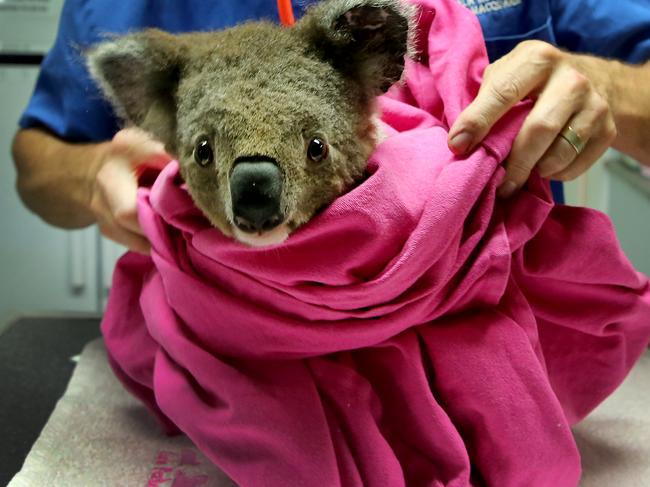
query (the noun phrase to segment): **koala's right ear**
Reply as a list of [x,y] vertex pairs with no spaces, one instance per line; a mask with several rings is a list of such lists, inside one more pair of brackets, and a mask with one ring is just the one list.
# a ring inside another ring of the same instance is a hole
[[113,106],[117,114],[129,122],[150,132],[169,148],[173,150],[176,128],[176,93],[183,60],[184,47],[180,38],[162,31],[151,29],[99,44],[87,54],[87,64],[89,71]]
[[412,54],[414,31],[413,24],[417,9],[403,0],[324,0],[309,10],[296,26],[299,33],[305,36],[318,55],[330,63],[341,72],[361,85],[363,91],[373,97],[385,91],[395,82],[401,78],[404,67],[405,56]]

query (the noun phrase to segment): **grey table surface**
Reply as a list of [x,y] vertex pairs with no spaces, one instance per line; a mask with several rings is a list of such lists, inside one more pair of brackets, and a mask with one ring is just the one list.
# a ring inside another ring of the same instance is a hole
[[64,392],[75,366],[71,358],[80,353],[84,345],[100,335],[98,318],[21,318],[6,326],[0,335],[0,436],[2,443],[0,458],[0,485],[6,485],[16,472],[20,470],[24,460],[48,419],[58,400]]

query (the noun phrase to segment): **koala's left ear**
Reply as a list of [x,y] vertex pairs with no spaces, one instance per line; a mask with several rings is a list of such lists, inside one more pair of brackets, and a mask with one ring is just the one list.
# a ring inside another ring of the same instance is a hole
[[346,75],[358,81],[369,95],[373,96],[386,91],[392,84],[400,79],[404,68],[404,57],[411,54],[415,8],[401,0],[326,0],[311,9],[296,25],[296,30],[306,37],[317,53]]

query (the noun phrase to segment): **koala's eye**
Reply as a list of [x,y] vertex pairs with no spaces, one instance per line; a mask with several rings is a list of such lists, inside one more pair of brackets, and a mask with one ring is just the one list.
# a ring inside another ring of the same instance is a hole
[[313,138],[309,143],[307,151],[308,158],[312,161],[318,163],[327,158],[328,152],[328,146],[322,139],[318,138]]
[[206,138],[202,138],[197,141],[194,151],[194,159],[200,166],[204,167],[208,165],[213,162],[214,157],[213,150],[209,142]]

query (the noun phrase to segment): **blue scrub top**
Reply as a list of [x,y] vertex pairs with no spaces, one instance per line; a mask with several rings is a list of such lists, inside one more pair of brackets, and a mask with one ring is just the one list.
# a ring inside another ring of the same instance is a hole
[[632,63],[640,63],[650,59],[650,1],[644,0],[457,0],[477,14],[482,26],[490,60],[494,61],[510,51],[519,43],[528,39],[543,40],[570,51],[623,60]]
[[[276,0],[130,0],[123,2],[108,0],[65,0],[58,33],[54,46],[44,59],[33,95],[19,123],[22,128],[41,127],[72,143],[109,140],[119,128],[117,119],[89,76],[84,64],[83,51],[111,35],[149,27],[156,27],[173,33],[219,29],[252,19],[267,19],[278,22]],[[639,63],[650,58],[650,0],[458,0],[477,14],[482,26],[490,59],[495,60],[508,52],[521,41],[528,39],[540,39],[570,50]],[[312,0],[295,1],[297,17]],[[555,201],[563,201],[558,193]]]

